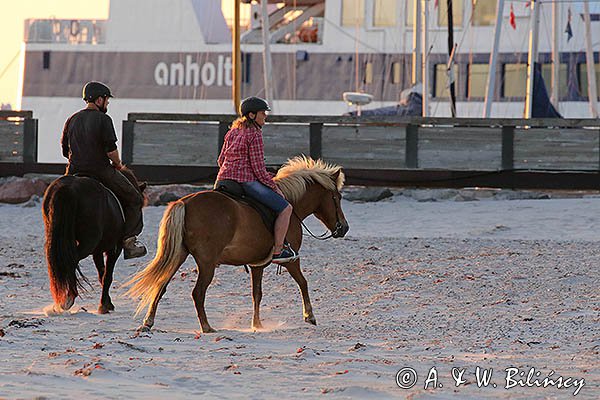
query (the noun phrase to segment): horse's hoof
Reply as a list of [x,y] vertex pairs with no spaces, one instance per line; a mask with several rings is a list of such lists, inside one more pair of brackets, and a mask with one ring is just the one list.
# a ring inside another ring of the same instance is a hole
[[146,325],[142,325],[137,328],[136,332],[141,333],[149,333],[151,331],[151,327],[150,327]]
[[62,311],[67,311],[73,306],[75,299],[75,297],[67,297],[69,298],[65,299],[63,303],[59,305],[58,305]]
[[317,325],[316,318],[313,316],[309,316],[311,317],[305,317],[304,320],[306,322],[316,326]]
[[[98,314],[108,314],[110,312],[110,308],[107,306],[99,306],[98,310]],[[114,311],[114,308],[113,309]]]
[[254,332],[255,331],[262,330],[263,328],[262,324],[252,324],[251,328],[252,328]]
[[115,309],[115,308],[112,302],[107,305],[107,309],[110,311],[114,311]]
[[217,331],[211,327],[206,328],[208,329],[201,328],[203,334],[204,333],[216,333]]

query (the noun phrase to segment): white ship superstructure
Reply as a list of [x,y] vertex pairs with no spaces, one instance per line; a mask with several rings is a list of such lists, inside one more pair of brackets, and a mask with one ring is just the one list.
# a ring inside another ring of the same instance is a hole
[[[58,142],[65,118],[83,106],[80,87],[88,80],[100,80],[110,85],[116,96],[109,109],[118,131],[129,112],[233,113],[232,90],[231,33],[218,0],[115,0],[110,3],[109,20],[28,20],[22,57],[22,90],[19,108],[32,110],[39,121],[39,162],[62,162]],[[349,91],[373,94],[373,101],[367,108],[397,105],[401,91],[412,86],[413,0],[296,0],[269,4],[270,40],[274,110],[277,114],[337,115],[354,110],[342,100],[342,93]],[[479,0],[475,3],[454,0],[454,36],[457,47],[454,69],[458,117],[480,117],[483,113],[485,90],[496,17],[496,0]],[[506,2],[503,12],[492,117],[523,117],[530,11],[524,2]],[[558,110],[567,118],[591,117],[588,104],[584,28],[576,3],[557,3],[560,53]],[[447,65],[448,57],[445,0],[428,1],[428,76],[430,84],[429,116],[449,116]],[[242,36],[242,97],[264,94],[263,65],[263,42],[260,20],[260,5],[253,5],[249,26]],[[552,21],[551,3],[543,2],[541,11],[539,59],[549,92],[551,83]],[[591,32],[595,69],[599,81],[600,17],[592,13]],[[569,21],[572,32],[572,39],[562,32]],[[515,28],[510,25],[512,11]]]

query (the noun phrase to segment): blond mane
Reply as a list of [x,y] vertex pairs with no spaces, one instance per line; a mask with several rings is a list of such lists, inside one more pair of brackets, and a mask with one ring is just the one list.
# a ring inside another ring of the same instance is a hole
[[[302,155],[288,160],[279,170],[274,180],[284,194],[287,200],[291,202],[297,202],[305,193],[308,184],[314,182],[318,183],[328,190],[341,190],[343,186],[345,177],[341,167],[333,164],[327,163],[320,159],[314,161],[312,158]],[[334,181],[334,175],[339,171],[336,181]]]

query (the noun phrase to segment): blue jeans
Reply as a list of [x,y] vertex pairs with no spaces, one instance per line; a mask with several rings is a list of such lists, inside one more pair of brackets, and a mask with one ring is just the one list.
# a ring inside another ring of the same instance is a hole
[[258,181],[247,182],[241,183],[247,196],[248,196],[260,202],[279,214],[290,204],[284,198],[267,186]]

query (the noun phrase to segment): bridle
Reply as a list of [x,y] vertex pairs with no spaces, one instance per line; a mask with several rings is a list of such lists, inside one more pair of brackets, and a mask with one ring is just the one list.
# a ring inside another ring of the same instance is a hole
[[329,233],[325,232],[322,234],[317,236],[306,226],[302,219],[298,216],[294,209],[293,213],[300,222],[302,226],[309,234],[309,235],[318,240],[325,240],[333,237],[338,234],[341,229],[343,229],[343,226],[339,218],[339,208],[335,198],[335,194],[332,193],[332,198],[334,205],[335,209],[336,221],[335,230]]

